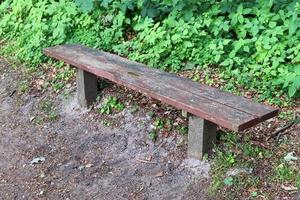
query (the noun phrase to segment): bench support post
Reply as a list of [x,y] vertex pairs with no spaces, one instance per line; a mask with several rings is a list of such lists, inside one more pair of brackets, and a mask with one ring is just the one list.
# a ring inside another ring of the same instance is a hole
[[213,146],[216,140],[216,135],[217,125],[211,122],[193,115],[189,113],[189,121],[188,142],[188,157],[197,159],[202,160],[203,155],[209,151]]
[[80,106],[84,107],[88,107],[93,104],[96,100],[97,96],[97,76],[86,71],[79,69],[77,69],[77,96]]

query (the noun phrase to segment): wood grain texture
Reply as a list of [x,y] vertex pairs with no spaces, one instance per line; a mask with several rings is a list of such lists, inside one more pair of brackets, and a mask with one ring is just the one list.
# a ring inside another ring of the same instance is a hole
[[134,62],[116,55],[78,45],[65,45],[45,49],[44,54],[65,62],[76,67],[130,88],[138,91],[175,107],[186,111],[207,120],[229,129],[236,131],[240,131],[255,125],[263,121],[278,115],[278,110],[271,107],[257,103],[245,98],[221,91],[218,89],[186,79],[170,73],[164,72],[158,69],[150,68],[145,65]]

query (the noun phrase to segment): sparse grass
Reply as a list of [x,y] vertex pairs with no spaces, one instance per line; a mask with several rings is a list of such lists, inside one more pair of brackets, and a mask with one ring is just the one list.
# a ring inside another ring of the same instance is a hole
[[28,82],[26,81],[21,81],[19,85],[20,91],[23,93],[27,93],[28,92],[30,88]]
[[105,100],[103,104],[99,110],[100,113],[103,114],[112,114],[114,112],[118,112],[122,111],[125,107],[123,103],[119,102],[118,98],[116,97],[111,96],[109,97]]
[[36,116],[34,117],[33,122],[36,124],[43,124],[43,123],[57,120],[59,117],[59,116],[58,112],[53,103],[54,102],[52,102],[48,100],[44,100],[46,101],[42,101],[38,106],[38,112]]
[[278,116],[280,118],[278,119],[285,120],[291,120],[293,118],[294,112],[290,110],[288,111],[284,111],[280,112]]
[[158,118],[158,119],[155,120],[153,124],[156,130],[160,130],[160,129],[164,128],[164,124],[163,120]]
[[279,183],[277,184],[286,185],[291,185],[300,189],[300,187],[299,183],[300,177],[299,164],[296,162],[288,162],[281,158],[282,159],[278,159],[275,163],[273,167],[273,176],[271,177],[272,181]]
[[[279,144],[278,149],[270,150],[257,146],[251,143],[251,138],[248,136],[240,137],[234,133],[229,133],[221,136],[221,145],[216,146],[214,149],[214,153],[212,158],[213,162],[211,173],[212,177],[212,181],[209,188],[209,195],[217,197],[221,199],[239,199],[247,197],[247,199],[254,199],[258,197],[271,199],[274,198],[274,189],[278,188],[282,190],[281,186],[283,185],[297,187],[300,189],[300,173],[299,165],[296,161],[288,162],[284,160],[284,156],[289,152],[282,152],[283,150]],[[235,175],[229,176],[228,171],[233,169],[251,169],[252,173],[248,173],[242,172]],[[272,185],[270,188],[262,186],[268,184]],[[288,145],[288,141],[281,145],[284,146]]]
[[101,121],[101,125],[102,125],[106,127],[110,127],[111,125],[111,123],[107,120],[103,120]]
[[54,91],[56,91],[56,92],[61,90],[65,87],[66,83],[70,81],[71,80],[75,77],[75,71],[73,68],[67,67],[61,62],[57,63],[56,63],[55,67],[56,67],[54,71],[53,70],[54,75],[53,79],[51,81],[51,85]]
[[136,105],[134,105],[130,107],[128,111],[130,111],[128,112],[132,114],[135,113],[139,110],[139,107]]
[[151,118],[155,115],[153,111],[150,111],[146,113],[147,115],[147,116]]
[[167,119],[164,126],[167,130],[168,131],[172,131],[173,127],[173,121],[171,119]]
[[156,141],[158,136],[156,131],[151,131],[148,135],[150,140],[154,141],[155,142]]
[[20,60],[18,56],[15,51],[16,47],[14,42],[8,41],[10,42],[5,42],[1,44],[0,55],[4,57],[9,62],[11,69],[21,69],[24,71],[22,79],[20,82],[20,91],[24,93],[28,92],[33,85],[29,85],[31,80],[34,84],[36,80],[43,80],[43,85],[41,85],[43,90],[50,88],[57,92],[61,91],[67,84],[69,82],[74,79],[75,75],[75,69],[67,66],[62,62],[51,60],[47,63],[40,64],[39,68],[29,67],[20,67],[24,65]]
[[178,124],[177,129],[181,135],[188,135],[188,127],[184,125],[179,125]]

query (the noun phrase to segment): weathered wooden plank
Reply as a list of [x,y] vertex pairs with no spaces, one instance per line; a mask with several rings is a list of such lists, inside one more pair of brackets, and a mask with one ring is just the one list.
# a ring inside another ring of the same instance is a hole
[[[179,76],[156,69],[147,67],[147,66],[121,57],[116,55],[84,47],[82,46],[72,45],[65,48],[70,48],[87,53],[89,55],[100,56],[102,61],[110,62],[112,64],[118,65],[123,67],[130,71],[134,71],[136,74],[143,75],[150,78],[155,81],[161,81],[165,84],[169,84],[191,92],[196,95],[200,95],[223,104],[234,107],[235,109],[239,109],[245,112],[261,117],[265,116],[267,114],[277,114],[278,110],[268,106],[257,103],[243,97],[239,97],[231,93],[223,92],[216,88],[211,87],[204,84],[198,83]],[[165,77],[162,80],[161,77]]]
[[[263,121],[278,114],[278,109],[274,109],[273,107],[257,103],[249,99],[242,97],[237,96],[228,92],[224,92],[216,88],[211,87],[207,85],[195,82],[182,77],[180,77],[174,74],[165,72],[157,69],[150,68],[145,65],[138,63],[129,60],[113,54],[103,52],[105,57],[108,61],[117,65],[123,66],[127,68],[134,71],[138,74],[142,74],[148,77],[152,80],[161,82],[172,85],[183,90],[189,91],[195,95],[203,96],[209,99],[245,112],[255,115]],[[163,77],[163,79],[160,78]]]
[[[277,110],[270,107],[260,105],[243,98],[235,96],[229,93],[221,92],[217,89],[194,82],[156,69],[148,68],[144,65],[129,61],[118,56],[77,45],[67,45],[46,49],[44,50],[45,54],[66,62],[72,65],[84,70],[139,91],[168,104],[187,111],[193,114],[232,130],[239,131],[252,126],[258,123],[264,119],[272,117],[277,114]],[[243,106],[247,107],[244,110]]]

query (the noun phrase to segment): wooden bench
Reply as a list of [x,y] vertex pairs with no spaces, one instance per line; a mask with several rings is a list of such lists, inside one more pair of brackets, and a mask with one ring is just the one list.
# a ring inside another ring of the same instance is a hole
[[78,97],[79,103],[83,106],[89,106],[95,101],[97,94],[97,76],[105,78],[109,80],[145,94],[162,102],[170,105],[189,113],[188,156],[197,159],[202,159],[203,154],[207,152],[212,146],[216,139],[217,124],[218,125],[237,132],[253,126],[278,114],[278,110],[268,106],[253,102],[248,99],[228,93],[223,92],[218,89],[186,79],[170,73],[165,72],[152,68],[146,66],[112,54],[78,45],[63,45],[44,49],[44,53],[49,56],[65,62],[77,68],[77,77]]

